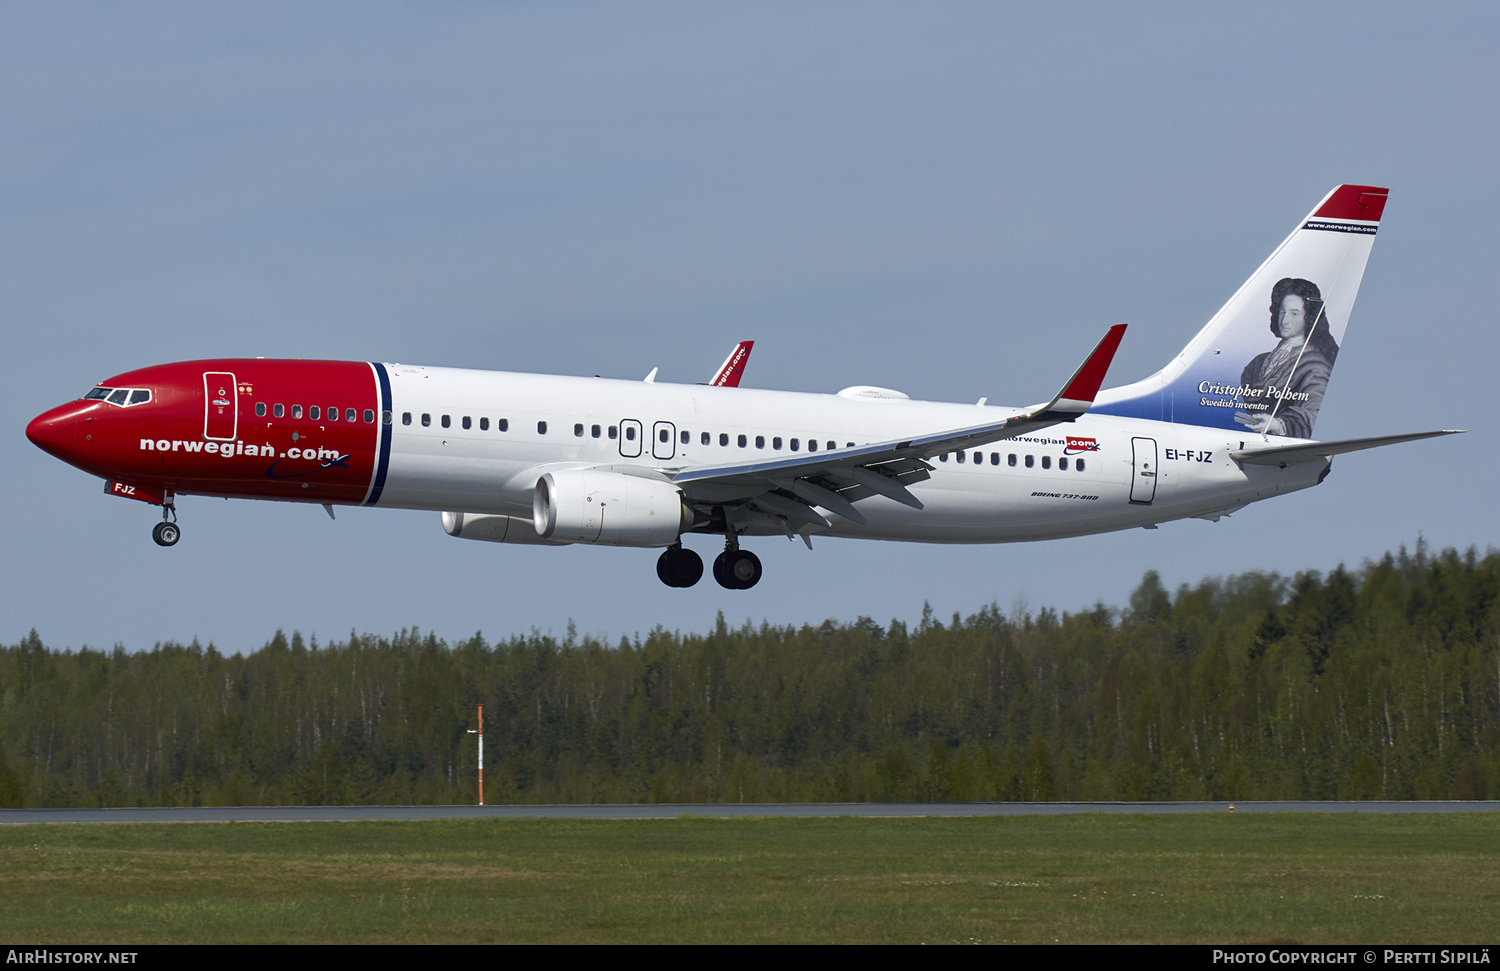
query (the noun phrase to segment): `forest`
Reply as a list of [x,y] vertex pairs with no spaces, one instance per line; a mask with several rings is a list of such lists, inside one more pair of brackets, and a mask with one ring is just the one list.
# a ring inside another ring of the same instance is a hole
[[1125,605],[1068,613],[991,605],[944,622],[927,610],[915,626],[866,618],[801,627],[719,623],[706,634],[658,630],[614,643],[530,634],[492,643],[479,634],[452,644],[414,630],[321,643],[279,631],[249,655],[224,654],[212,645],[163,643],[147,651],[48,648],[35,634],[0,648],[0,807],[406,804],[461,804],[476,799],[476,706],[484,705],[487,803],[1368,799],[1484,799],[1500,792],[1500,552],[1427,552],[1420,543],[1357,569],[1212,577],[1170,592],[1148,571]]

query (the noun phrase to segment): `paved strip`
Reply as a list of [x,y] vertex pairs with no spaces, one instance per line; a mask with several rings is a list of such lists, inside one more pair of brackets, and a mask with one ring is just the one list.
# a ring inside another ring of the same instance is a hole
[[1500,812],[1500,801],[1325,801],[1231,802],[961,803],[631,804],[589,805],[239,807],[66,809],[0,809],[0,825],[47,823],[82,823],[278,821],[294,822],[511,818],[579,819],[657,819],[696,816],[712,818],[753,817],[817,818],[822,817],[957,817],[1113,813],[1156,814],[1223,812],[1253,813],[1282,812],[1403,814],[1407,813]]

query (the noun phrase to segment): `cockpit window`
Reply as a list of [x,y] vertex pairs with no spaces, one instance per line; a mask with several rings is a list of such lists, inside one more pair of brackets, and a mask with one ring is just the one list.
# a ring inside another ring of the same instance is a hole
[[84,396],[84,400],[105,400],[112,404],[126,407],[149,402],[152,392],[147,389],[140,389],[95,387]]

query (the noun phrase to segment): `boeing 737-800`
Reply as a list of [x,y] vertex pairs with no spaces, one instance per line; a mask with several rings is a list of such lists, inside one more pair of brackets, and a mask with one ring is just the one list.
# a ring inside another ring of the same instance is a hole
[[812,544],[814,535],[937,543],[994,543],[1032,541],[1140,527],[1191,517],[1215,520],[1248,504],[1322,483],[1335,454],[1445,434],[1437,431],[1320,443],[1310,439],[1388,195],[1384,188],[1344,185],[1330,192],[1174,359],[1145,380],[1100,392],[1125,327],[1114,326],[1048,403],[1026,408],[916,401],[892,390],[858,385],[830,395],[735,389],[749,344],[739,346],[709,386],[614,380],[374,363],[243,359],[166,364],[123,373],[31,421],[26,434],[40,448],[104,480],[106,492],[163,506],[153,537],[163,547],[178,542],[175,498],[186,494],[316,503],[440,511],[445,531],[463,539],[538,545],[587,544],[661,549],[657,575],[670,586],[693,586],[704,572],[700,556],[680,543],[683,533],[722,534],[726,543],[712,570],[722,587],[746,590],[761,578],[760,560],[741,545],[743,537],[782,535]]

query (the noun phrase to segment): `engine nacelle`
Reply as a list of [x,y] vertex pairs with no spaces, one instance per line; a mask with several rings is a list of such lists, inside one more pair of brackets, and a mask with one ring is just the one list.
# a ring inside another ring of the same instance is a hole
[[533,528],[543,540],[651,548],[669,546],[678,541],[679,535],[692,527],[694,518],[679,489],[662,480],[593,469],[572,469],[546,473],[536,483],[533,499]]
[[455,512],[442,512],[442,522],[445,532],[454,537],[491,542],[533,545],[567,545],[564,541],[544,539],[536,534],[531,520],[502,515]]

